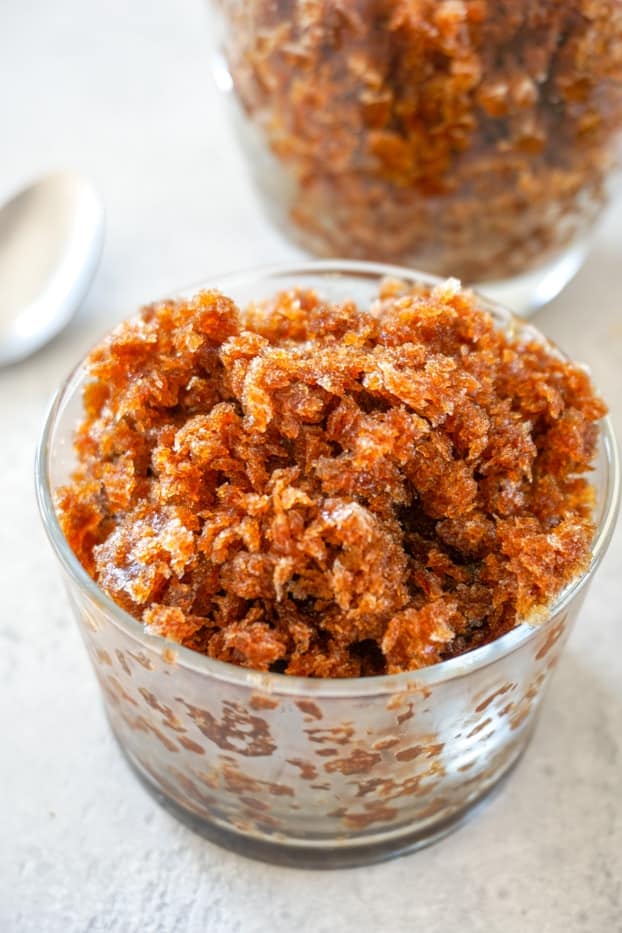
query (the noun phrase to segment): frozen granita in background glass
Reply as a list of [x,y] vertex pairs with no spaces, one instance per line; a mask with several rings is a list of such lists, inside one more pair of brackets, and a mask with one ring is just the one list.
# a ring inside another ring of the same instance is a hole
[[208,4],[215,78],[230,100],[244,151],[267,209],[281,227],[314,254],[403,263],[438,275],[455,275],[524,313],[550,300],[575,273],[584,258],[591,229],[610,197],[612,176],[618,164],[622,118],[622,3],[618,0],[463,0],[354,0],[345,4],[336,0],[216,0]]
[[404,269],[334,262],[227,278],[195,296],[153,305],[108,337],[73,375],[52,408],[38,456],[38,490],[46,527],[65,571],[70,593],[115,734],[138,773],[178,814],[224,844],[270,860],[311,864],[356,864],[424,844],[452,829],[509,769],[527,743],[545,686],[614,525],[619,483],[615,446],[603,408],[583,368],[569,363],[534,330],[486,301]]

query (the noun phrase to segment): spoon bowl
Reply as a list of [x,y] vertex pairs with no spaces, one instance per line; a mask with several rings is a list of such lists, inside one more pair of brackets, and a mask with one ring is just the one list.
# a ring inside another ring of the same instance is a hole
[[104,213],[100,198],[87,180],[74,173],[62,172],[47,176],[14,195],[0,210],[0,366],[5,366],[23,359],[36,351],[55,336],[67,325],[86,294],[100,259],[104,236]]

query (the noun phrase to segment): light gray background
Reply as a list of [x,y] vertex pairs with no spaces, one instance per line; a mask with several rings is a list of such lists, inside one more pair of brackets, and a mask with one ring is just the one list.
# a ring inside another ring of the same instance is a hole
[[[0,572],[3,587],[0,614],[0,932],[34,933],[213,931],[217,933],[327,933],[334,930],[487,933],[619,933],[622,929],[622,539],[619,533],[599,574],[553,684],[533,745],[502,793],[472,823],[433,848],[389,864],[329,874],[272,868],[223,851],[190,833],[152,803],[121,761],[104,722],[94,682],[35,510],[32,473],[33,453],[47,398],[80,355],[109,325],[145,301],[215,272],[298,255],[264,222],[209,81],[206,62],[209,21],[200,0],[0,0],[0,198],[27,179],[52,167],[75,167],[92,177],[104,196],[108,212],[105,256],[91,294],[69,331],[29,362],[0,374]],[[565,294],[537,317],[537,324],[573,354],[591,364],[622,435],[622,209],[611,211],[585,268]]]

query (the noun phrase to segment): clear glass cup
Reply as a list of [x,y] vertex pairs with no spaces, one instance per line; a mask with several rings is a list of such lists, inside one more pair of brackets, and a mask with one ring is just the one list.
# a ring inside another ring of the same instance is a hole
[[[255,672],[214,660],[144,632],[142,625],[112,602],[83,569],[68,546],[54,513],[53,492],[68,479],[73,463],[72,435],[81,414],[85,369],[81,363],[61,389],[50,408],[38,451],[36,473],[38,501],[45,527],[62,569],[73,610],[99,683],[110,726],[133,770],[160,802],[206,837],[247,855],[284,864],[324,867],[352,865],[383,859],[431,843],[460,824],[512,768],[529,741],[544,692],[596,568],[606,551],[615,523],[620,483],[616,446],[609,420],[602,421],[595,478],[597,527],[591,566],[559,595],[546,618],[534,627],[524,623],[493,643],[446,662],[411,673],[343,680],[324,680]],[[364,304],[372,299],[383,276],[392,275],[414,282],[435,282],[431,277],[395,267],[329,261],[213,279],[201,287],[219,287],[241,304],[295,285],[315,289],[334,302],[352,298]],[[500,326],[542,340],[537,331],[498,306],[482,301]]]
[[211,67],[218,87],[225,92],[243,150],[268,214],[286,234],[317,255],[400,263],[443,276],[454,275],[521,314],[551,300],[575,274],[586,256],[591,230],[610,197],[620,150],[622,122],[622,4],[617,0],[520,0],[502,4],[483,0],[355,0],[345,4],[339,0],[210,0]]

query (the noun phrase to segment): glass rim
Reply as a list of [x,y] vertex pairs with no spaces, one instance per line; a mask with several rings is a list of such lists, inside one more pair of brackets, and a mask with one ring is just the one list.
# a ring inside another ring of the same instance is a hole
[[[242,687],[278,695],[332,697],[354,697],[407,694],[435,684],[459,678],[481,669],[514,652],[535,635],[547,622],[521,622],[510,631],[491,642],[457,657],[416,670],[393,674],[345,678],[314,678],[253,670],[206,656],[163,637],[148,634],[140,622],[115,603],[85,570],[71,549],[63,533],[55,510],[50,479],[51,436],[62,404],[75,390],[83,375],[87,352],[60,386],[49,403],[35,457],[35,479],[37,503],[47,536],[66,574],[115,624],[138,642],[162,655],[166,651],[174,653],[174,664],[206,676]],[[414,283],[437,285],[448,280],[400,266],[360,261],[318,260],[303,262],[263,266],[212,276],[196,284],[174,292],[172,297],[188,296],[203,288],[217,288],[312,274],[375,279],[394,277]],[[620,499],[620,463],[611,418],[607,415],[598,424],[606,462],[605,490],[602,517],[596,529],[590,562],[586,569],[563,588],[548,610],[547,619],[564,611],[585,586],[604,556],[615,528]],[[482,307],[508,326],[544,342],[557,353],[557,347],[535,327],[504,307],[474,291]]]

